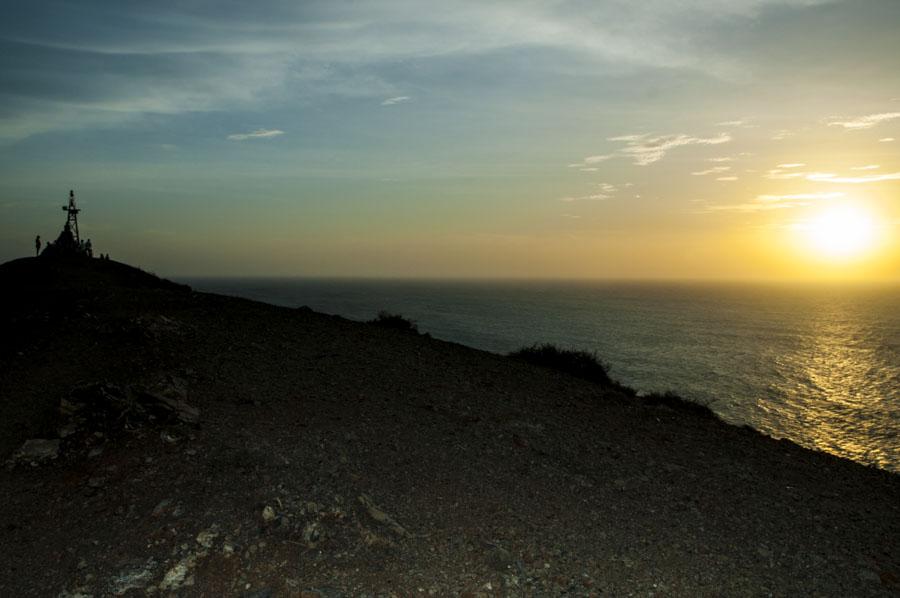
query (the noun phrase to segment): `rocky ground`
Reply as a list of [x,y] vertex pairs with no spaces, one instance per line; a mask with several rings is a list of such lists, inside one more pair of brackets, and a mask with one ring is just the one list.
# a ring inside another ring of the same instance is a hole
[[670,407],[646,405],[619,392],[525,363],[430,338],[313,313],[191,291],[114,262],[24,259],[1,265],[0,370],[0,500],[0,596],[44,596],[432,596],[880,596],[900,593],[900,477]]

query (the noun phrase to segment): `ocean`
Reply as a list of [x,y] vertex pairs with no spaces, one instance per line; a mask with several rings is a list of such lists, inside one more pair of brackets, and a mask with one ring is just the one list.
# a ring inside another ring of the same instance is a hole
[[197,290],[244,297],[289,307],[308,306],[315,310],[356,320],[371,320],[382,309],[416,320],[420,330],[438,338],[501,354],[535,343],[551,342],[563,347],[593,351],[610,369],[611,377],[642,392],[671,390],[690,400],[706,403],[724,420],[739,425],[746,424],[768,435],[900,473],[900,286],[809,286],[684,283],[572,282],[399,281],[340,279],[199,278],[182,280]]

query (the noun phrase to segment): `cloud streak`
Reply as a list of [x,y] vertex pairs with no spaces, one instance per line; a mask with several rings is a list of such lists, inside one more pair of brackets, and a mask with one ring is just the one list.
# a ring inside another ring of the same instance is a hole
[[705,212],[731,212],[748,213],[790,209],[810,206],[811,202],[832,200],[844,196],[842,192],[825,192],[821,193],[807,193],[776,195],[770,194],[759,195],[751,202],[736,204],[712,205],[706,207]]
[[382,101],[381,104],[383,106],[389,106],[398,104],[410,101],[412,98],[409,96],[397,96],[389,98]]
[[[672,150],[679,147],[695,145],[717,145],[729,142],[733,138],[727,133],[721,133],[717,136],[705,138],[684,134],[655,135],[647,134],[632,134],[610,137],[606,140],[616,142],[625,142],[624,146],[611,153],[588,156],[583,159],[581,163],[570,164],[569,167],[583,167],[607,161],[616,158],[623,158],[630,159],[635,165],[646,166],[661,160]],[[706,174],[723,172],[730,167],[713,167]],[[711,161],[724,161],[724,158],[715,158]]]
[[[618,190],[618,186],[608,183],[600,183],[598,186],[600,192],[581,196],[568,196],[559,198],[559,201],[568,203],[580,201],[601,201],[611,199]],[[633,186],[629,183],[623,186],[627,187]]]
[[690,173],[694,176],[704,176],[712,174],[722,173],[731,170],[731,166],[718,166],[699,171],[697,171]]
[[242,141],[252,139],[267,139],[279,136],[284,135],[284,131],[276,129],[258,129],[248,133],[237,133],[228,135],[226,139],[233,141]]
[[900,112],[884,113],[872,114],[858,117],[847,120],[832,119],[827,122],[828,126],[838,126],[848,130],[862,130],[872,128],[881,123],[900,118]]
[[813,173],[806,176],[807,180],[815,182],[824,182],[846,184],[865,184],[885,181],[900,180],[900,172],[877,174],[852,177],[840,176],[830,173]]
[[717,136],[708,138],[696,137],[685,134],[664,135],[655,137],[641,136],[628,141],[625,147],[619,150],[619,154],[632,158],[636,165],[645,166],[661,160],[671,150],[680,147],[694,145],[717,145],[731,141],[731,136],[726,133],[722,133]]

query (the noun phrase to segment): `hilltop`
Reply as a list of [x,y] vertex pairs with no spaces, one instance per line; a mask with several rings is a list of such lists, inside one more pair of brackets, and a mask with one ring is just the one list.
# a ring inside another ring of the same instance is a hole
[[595,384],[554,370],[405,331],[192,290],[123,264],[103,260],[27,258],[0,265],[0,458],[8,462],[0,474],[0,596],[162,595],[315,597],[413,595],[463,596],[648,595],[890,595],[900,590],[900,476],[779,441],[688,410],[644,403],[613,385]]

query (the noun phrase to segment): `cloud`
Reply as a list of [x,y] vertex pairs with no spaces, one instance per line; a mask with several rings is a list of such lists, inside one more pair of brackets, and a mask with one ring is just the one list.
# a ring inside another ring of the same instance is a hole
[[880,165],[872,164],[868,165],[860,166],[850,168],[850,170],[857,171],[863,171],[876,170],[880,168]]
[[716,180],[719,181],[726,182],[730,182],[738,180],[738,176],[725,176],[721,177],[717,177]]
[[595,155],[584,158],[583,162],[586,164],[594,164],[603,162],[611,159],[615,157],[614,155]]
[[[559,201],[565,202],[588,201],[601,201],[612,198],[618,189],[616,185],[605,183],[599,183],[598,186],[600,192],[582,196],[570,196],[559,198]],[[623,186],[631,186],[630,184],[626,184]]]
[[410,101],[412,98],[409,96],[397,96],[389,98],[382,101],[381,104],[383,106],[388,106],[406,102]]
[[807,206],[809,204],[804,202],[764,203],[749,203],[705,206],[704,212],[725,212],[730,211],[746,213],[775,210],[788,209]]
[[827,126],[839,126],[849,130],[858,130],[869,129],[881,123],[900,118],[900,112],[892,112],[890,113],[884,113],[874,114],[853,118],[849,120],[831,120],[827,121]]
[[276,137],[284,134],[284,131],[276,129],[258,129],[248,133],[241,133],[231,134],[227,136],[227,140],[238,141],[242,141],[250,139],[263,139]]
[[768,170],[764,176],[766,178],[776,180],[785,180],[802,178],[806,176],[807,172],[798,171],[786,172],[779,168]]
[[[631,159],[635,165],[645,166],[661,160],[669,151],[677,147],[693,145],[717,145],[731,141],[731,136],[726,133],[721,133],[717,136],[708,138],[697,137],[686,134],[675,134],[650,136],[650,134],[630,134],[606,138],[609,141],[624,142],[625,146],[620,148],[613,153],[589,156],[583,159],[581,163],[570,164],[569,167],[581,167],[602,162],[616,158],[624,158]],[[730,167],[717,167],[724,170],[711,170],[710,172],[722,172]],[[727,160],[722,158],[715,158],[711,161],[722,161]]]
[[[768,30],[780,40],[796,39],[779,28],[782,16],[816,18],[823,0],[686,0],[680,3],[666,0],[590,2],[579,0],[513,2],[466,0],[430,5],[427,11],[411,0],[344,2],[262,0],[252,3],[227,2],[228,11],[210,1],[141,3],[82,0],[78,2],[14,2],[16,8],[0,24],[0,40],[17,48],[0,47],[1,108],[8,109],[15,99],[17,113],[0,122],[0,133],[22,138],[36,131],[107,124],[149,115],[295,108],[298,103],[331,101],[335,97],[362,98],[372,103],[398,97],[414,83],[473,94],[488,80],[499,88],[513,80],[550,89],[572,74],[596,77],[585,81],[593,87],[601,81],[624,89],[638,79],[628,98],[654,92],[669,80],[712,82],[752,79],[758,58],[745,56],[737,49],[769,41]],[[572,98],[572,91],[559,86],[559,98]],[[859,47],[852,35],[846,35],[846,44]],[[534,57],[551,59],[533,66]],[[822,37],[818,27],[809,38]]]
[[715,174],[729,171],[732,168],[729,166],[718,166],[703,170],[690,173],[694,176],[703,176],[711,174]]
[[661,160],[670,150],[679,147],[693,145],[717,145],[731,141],[731,136],[726,133],[722,133],[715,137],[707,138],[696,137],[685,134],[676,134],[651,137],[645,135],[639,136],[628,136],[633,138],[627,140],[626,146],[618,151],[619,155],[632,158],[636,165],[645,166]]
[[734,120],[726,121],[715,123],[715,126],[733,128],[756,128],[759,126],[750,123],[747,119],[738,119]]
[[878,140],[878,141],[882,143],[886,143],[895,141],[895,138],[891,137],[886,137]]
[[711,158],[708,158],[707,161],[715,163],[725,163],[734,161],[734,158],[730,157],[715,157]]
[[790,169],[802,167],[807,165],[804,163],[785,163],[783,164],[779,164],[778,163],[777,168],[782,169]]
[[817,182],[824,182],[848,184],[862,184],[885,181],[896,180],[900,180],[900,172],[891,173],[867,175],[856,177],[844,177],[829,173],[813,173],[806,176],[806,180]]
[[633,142],[638,141],[646,137],[646,134],[630,134],[624,135],[611,137],[607,138],[608,141],[625,142]]
[[733,212],[748,213],[790,209],[809,206],[812,201],[825,201],[841,197],[845,194],[838,192],[829,192],[825,193],[808,193],[777,195],[758,195],[753,201],[738,204],[711,205],[706,207],[705,212]]
[[841,192],[824,192],[820,193],[805,193],[793,194],[775,195],[767,194],[757,196],[756,200],[762,202],[778,202],[804,200],[825,200],[836,199],[845,195]]
[[778,141],[786,139],[794,135],[793,131],[786,129],[782,129],[775,131],[773,135],[771,136],[771,140]]
[[593,194],[582,196],[568,196],[560,198],[559,197],[559,201],[568,203],[572,202],[583,201],[601,201],[612,198],[611,196],[606,194],[599,193],[597,194]]

